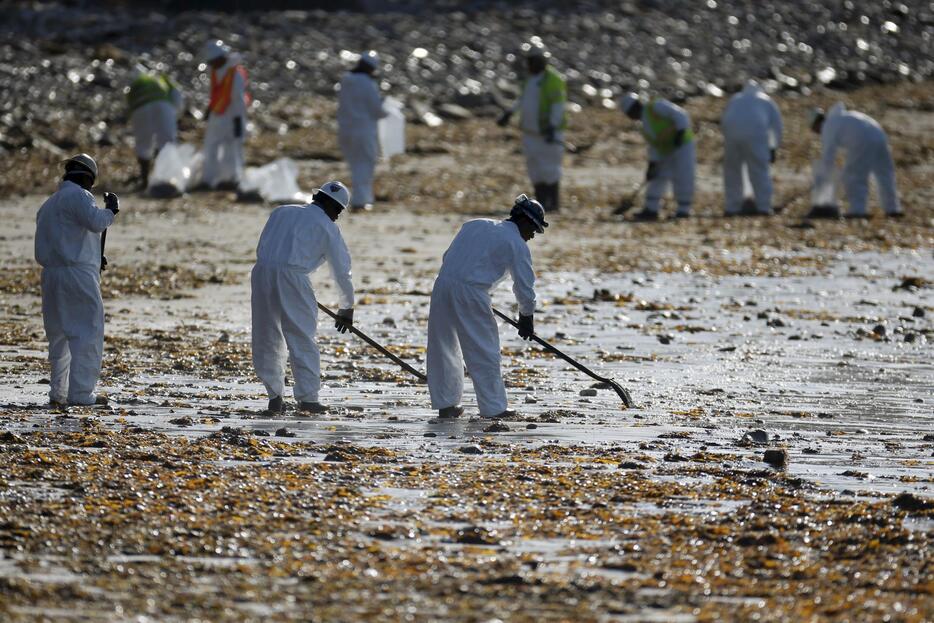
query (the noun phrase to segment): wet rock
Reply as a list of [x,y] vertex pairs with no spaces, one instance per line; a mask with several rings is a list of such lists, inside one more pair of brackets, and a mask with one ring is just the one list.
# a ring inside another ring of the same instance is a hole
[[872,333],[880,337],[884,337],[887,333],[886,327],[882,324],[877,324],[872,328]]
[[766,324],[767,326],[775,328],[779,328],[788,326],[786,322],[782,319],[778,317],[773,317],[768,320]]
[[496,531],[475,526],[471,526],[457,531],[454,536],[454,541],[459,544],[482,545],[496,545],[500,543],[500,539]]
[[634,470],[643,469],[646,467],[645,465],[635,461],[624,461],[618,464],[618,469]]
[[598,393],[596,389],[591,388],[582,389],[579,393],[579,396],[586,397],[592,397],[597,396]]
[[531,395],[527,395],[524,399],[525,404],[537,404],[539,401],[535,396]]
[[680,454],[673,452],[669,452],[664,455],[663,460],[666,462],[688,462],[689,460],[688,458]]
[[194,424],[193,419],[189,416],[183,416],[178,418],[170,419],[168,423],[180,426],[190,426]]
[[509,432],[511,429],[505,424],[499,421],[495,421],[488,426],[483,429],[483,432],[495,433],[500,432]]
[[538,428],[538,425],[534,423],[528,423],[525,428],[528,430],[533,430]]
[[423,437],[430,438],[436,438],[437,436],[437,434],[433,432],[427,432],[423,434]]
[[25,445],[26,443],[25,439],[9,431],[5,431],[0,434],[0,444]]
[[928,281],[922,277],[914,276],[910,276],[906,277],[903,277],[901,283],[892,287],[893,291],[904,290],[911,292],[914,292],[928,286]]
[[911,493],[901,493],[892,500],[893,505],[901,510],[909,512],[925,511],[934,509],[934,500],[926,499]]
[[930,441],[934,442],[934,433],[928,433],[923,436],[922,440],[925,441]]
[[764,462],[776,468],[785,467],[788,461],[788,454],[786,450],[781,448],[779,449],[769,449],[764,452],[763,459]]
[[289,438],[296,437],[296,433],[290,431],[285,427],[279,427],[275,432],[275,436],[278,437]]
[[740,441],[740,445],[754,445],[767,444],[769,441],[769,435],[765,430],[759,429],[756,429],[745,432]]
[[268,431],[258,429],[253,431],[252,432],[253,435],[259,437],[269,437],[270,435]]
[[666,345],[670,344],[674,339],[674,335],[668,334],[657,335],[657,339],[661,344]]
[[475,455],[483,455],[483,450],[478,445],[472,444],[470,445],[466,445],[459,447],[457,451],[462,454]]
[[926,312],[925,309],[919,306],[916,306],[913,310],[912,315],[913,317],[918,318],[925,317]]

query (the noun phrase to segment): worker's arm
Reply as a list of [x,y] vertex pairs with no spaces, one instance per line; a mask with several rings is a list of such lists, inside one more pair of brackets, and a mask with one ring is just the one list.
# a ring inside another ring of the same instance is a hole
[[772,149],[776,149],[781,145],[783,137],[783,120],[779,109],[773,100],[770,107],[770,130],[773,142]]
[[344,240],[336,225],[331,228],[328,244],[327,258],[334,279],[339,291],[339,306],[341,310],[353,308],[354,304],[354,288],[352,280],[351,263],[351,256]]
[[93,232],[100,233],[110,226],[114,221],[115,213],[108,209],[98,208],[95,203],[92,194],[84,190],[82,195],[76,195],[76,201],[74,204],[74,214],[75,218],[80,225]]
[[839,135],[837,123],[835,118],[827,118],[824,123],[821,133],[822,150],[821,159],[821,169],[826,176],[832,171],[835,165],[836,152],[839,146]]
[[535,281],[535,276],[532,264],[531,254],[527,244],[523,241],[518,241],[514,244],[513,261],[510,270],[513,282],[513,291],[518,303],[520,316],[528,316],[534,314],[536,304]]
[[554,103],[551,107],[549,118],[550,127],[554,129],[554,131],[560,131],[561,126],[564,118],[565,108],[566,102],[562,100]]
[[383,105],[383,101],[380,95],[379,88],[379,84],[376,79],[371,79],[367,89],[366,98],[366,106],[373,118],[380,119],[386,117],[388,114]]

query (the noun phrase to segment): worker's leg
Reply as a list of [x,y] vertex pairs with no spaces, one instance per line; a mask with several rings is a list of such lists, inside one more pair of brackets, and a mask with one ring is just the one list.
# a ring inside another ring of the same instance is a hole
[[766,142],[748,145],[746,162],[748,174],[755,198],[757,211],[760,214],[767,215],[772,213],[772,197],[773,191],[770,170],[770,150]]
[[732,216],[739,214],[743,199],[743,162],[742,143],[724,138],[723,176],[725,207],[725,215]]
[[320,383],[320,353],[315,340],[317,325],[317,302],[308,275],[299,271],[280,271],[280,299],[282,306],[282,329],[288,348],[291,367],[294,379],[294,396],[299,402],[312,403],[319,401]]
[[355,132],[348,132],[340,137],[341,148],[350,170],[352,183],[352,206],[359,208],[373,203],[374,199],[373,183],[378,156],[378,136],[372,136]]
[[216,118],[212,116],[208,121],[204,136],[203,151],[202,178],[205,185],[213,188],[222,180],[220,159],[223,140],[223,128]]
[[61,304],[63,294],[59,287],[62,269],[46,268],[42,271],[41,285],[43,321],[49,345],[49,358],[51,370],[49,398],[51,403],[66,403],[68,394],[68,379],[71,357],[67,338],[64,330],[62,312],[67,310],[67,303]]
[[507,409],[507,397],[501,371],[501,357],[498,327],[492,312],[489,294],[478,288],[465,286],[458,291],[457,302],[458,306],[457,329],[458,337],[463,351],[465,364],[474,386],[480,415],[486,417],[492,417],[500,414]]
[[645,197],[645,205],[644,210],[649,213],[658,214],[663,196],[667,191],[672,175],[673,169],[671,155],[659,161],[657,165],[657,173],[655,177],[647,183]]
[[461,350],[457,335],[457,316],[460,312],[451,300],[451,289],[453,285],[438,279],[434,285],[431,296],[427,336],[427,381],[433,409],[442,409],[460,405],[462,399],[464,382],[463,361]]
[[874,173],[878,187],[879,198],[882,208],[887,215],[900,214],[901,210],[897,194],[896,186],[895,167],[887,140],[879,149],[875,159]]
[[686,216],[690,214],[693,200],[695,178],[696,156],[695,142],[691,141],[683,145],[672,154],[673,164],[673,187],[675,198],[677,202],[677,215]]
[[71,360],[69,370],[68,399],[69,404],[93,405],[96,399],[95,388],[101,372],[104,332],[104,311],[100,288],[98,270],[82,266],[65,269],[71,274],[65,289],[68,306],[67,316],[63,317]]
[[862,217],[868,215],[868,185],[873,155],[869,153],[855,153],[847,151],[847,157],[843,172],[843,183],[849,204],[848,216]]
[[252,345],[252,360],[257,375],[266,388],[268,396],[272,399],[283,396],[285,389],[285,343],[281,327],[281,304],[279,300],[277,269],[257,264],[253,269],[251,275]]

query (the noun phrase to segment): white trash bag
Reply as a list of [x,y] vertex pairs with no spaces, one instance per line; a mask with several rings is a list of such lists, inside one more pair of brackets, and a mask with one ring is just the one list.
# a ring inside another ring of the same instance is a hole
[[147,191],[150,196],[161,198],[169,198],[178,196],[191,189],[200,178],[203,161],[203,156],[193,144],[187,144],[167,143],[160,151],[155,160],[149,178]]
[[378,131],[379,141],[383,158],[388,159],[395,155],[405,153],[405,117],[402,111],[402,103],[391,97],[387,97],[383,103],[383,108],[389,114],[378,121]]
[[239,188],[239,193],[242,200],[262,200],[270,203],[299,201],[303,203],[309,201],[309,196],[301,191],[297,184],[298,169],[297,165],[291,158],[281,158],[260,167],[246,167]]
[[837,198],[837,190],[840,180],[840,175],[839,171],[836,167],[832,167],[829,171],[825,169],[822,160],[813,160],[812,167],[814,181],[811,192],[811,200],[812,208],[823,208],[828,209],[835,208],[839,209]]

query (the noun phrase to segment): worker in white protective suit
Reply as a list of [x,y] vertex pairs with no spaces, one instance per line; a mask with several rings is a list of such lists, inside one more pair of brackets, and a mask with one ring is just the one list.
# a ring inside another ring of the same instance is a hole
[[152,161],[166,143],[175,142],[177,135],[177,117],[183,106],[183,98],[181,92],[168,75],[151,73],[143,65],[136,65],[134,78],[127,94],[127,102],[134,134],[135,150],[139,164],[141,185],[145,189],[148,185],[148,180]]
[[505,111],[498,121],[499,126],[506,126],[515,112],[519,112],[523,150],[526,160],[528,174],[534,189],[535,197],[541,204],[546,212],[558,211],[560,207],[560,186],[564,148],[564,132],[567,126],[566,98],[566,81],[548,62],[550,55],[539,37],[532,37],[530,41],[522,46],[526,59],[529,76],[523,86],[521,94],[512,109]]
[[[782,139],[783,125],[781,114],[776,104],[755,81],[749,81],[742,90],[730,99],[721,117],[721,129],[724,136],[724,155],[723,168],[726,216],[747,215],[772,215],[772,199],[773,189],[769,165],[774,162]],[[744,207],[744,175],[748,176],[755,199],[754,210]]]
[[507,399],[501,371],[498,327],[492,312],[491,290],[510,273],[513,281],[513,290],[519,305],[519,336],[529,340],[534,333],[533,317],[536,301],[534,286],[535,278],[528,242],[548,226],[542,205],[521,194],[516,200],[508,220],[475,219],[464,224],[444,255],[441,269],[432,289],[428,324],[427,379],[433,408],[438,409],[440,418],[453,418],[464,414],[461,404],[464,382],[463,361],[473,382],[480,415],[487,418],[511,417],[516,414],[507,408]]
[[344,76],[340,85],[337,116],[339,145],[350,170],[353,189],[351,211],[371,210],[374,200],[373,182],[379,153],[378,123],[380,119],[387,116],[379,90],[375,75],[379,67],[379,57],[375,51],[369,51],[361,55],[355,67]]
[[[887,216],[900,217],[902,213],[897,195],[894,164],[886,133],[874,119],[860,112],[846,110],[842,103],[836,103],[826,114],[821,110],[815,110],[812,114],[811,129],[821,135],[822,153],[818,177],[815,181],[815,188],[827,183],[826,177],[832,175],[838,150],[843,149],[846,154],[842,180],[849,205],[848,218],[868,218],[869,175],[875,176],[881,206]],[[826,215],[814,213],[807,216],[814,218]]]
[[696,162],[695,143],[689,116],[682,108],[667,100],[654,98],[644,104],[636,94],[630,93],[622,98],[620,108],[631,119],[641,121],[641,132],[647,143],[649,160],[646,176],[647,185],[644,209],[634,216],[634,220],[645,221],[658,221],[661,200],[671,182],[677,204],[676,219],[689,217],[693,199]]
[[294,380],[294,394],[300,410],[312,413],[323,413],[327,409],[319,401],[320,379],[320,356],[315,340],[317,325],[317,302],[309,275],[327,261],[338,288],[340,308],[335,326],[343,334],[353,323],[354,288],[351,277],[351,257],[336,221],[349,203],[350,194],[344,183],[333,181],[325,184],[314,193],[311,205],[282,205],[272,212],[262,232],[257,248],[257,261],[251,273],[252,337],[252,358],[257,375],[266,387],[269,398],[268,411],[275,413],[284,412],[286,347]]
[[100,272],[106,264],[101,247],[101,233],[112,224],[119,209],[119,201],[113,193],[105,193],[105,209],[98,208],[90,191],[99,175],[95,160],[86,154],[80,154],[66,160],[64,177],[57,191],[39,208],[35,240],[35,259],[42,266],[41,285],[43,321],[49,345],[49,358],[51,366],[50,402],[54,404],[85,405],[106,404],[104,397],[95,395],[95,388],[101,371],[104,333],[104,313],[100,285]]
[[240,56],[218,39],[206,44],[203,58],[210,68],[210,100],[206,113],[207,125],[204,138],[203,183],[211,188],[236,189],[242,177],[244,168],[244,144],[246,135],[247,109],[251,101],[247,88],[247,72],[241,64]]

